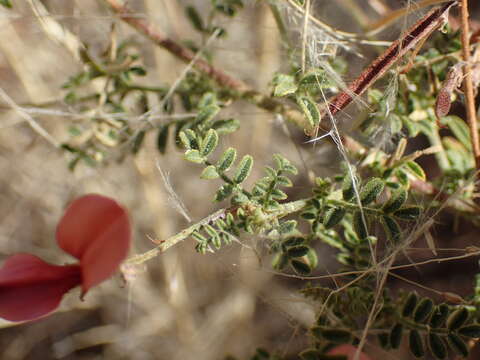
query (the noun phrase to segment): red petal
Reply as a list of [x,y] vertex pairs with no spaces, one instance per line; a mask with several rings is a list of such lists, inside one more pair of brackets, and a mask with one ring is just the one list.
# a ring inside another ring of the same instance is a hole
[[86,195],[73,201],[68,208],[57,227],[56,235],[58,244],[64,250],[80,260],[82,271],[82,287],[83,293],[87,292],[89,288],[96,285],[112,275],[117,269],[126,256],[130,245],[131,231],[127,213],[124,208],[110,198],[98,195]]
[[[353,360],[357,349],[355,346],[344,344],[346,345],[341,345],[336,347],[330,351],[329,350],[328,355],[344,355],[348,357],[348,360]],[[361,351],[359,358],[359,360],[370,360],[372,359],[362,352]]]
[[24,321],[33,320],[46,315],[55,309],[59,304],[64,294],[74,287],[81,284],[81,273],[79,265],[57,266],[49,264],[37,257],[29,254],[20,254],[9,257],[5,262],[4,265],[0,270],[0,317],[12,321]]

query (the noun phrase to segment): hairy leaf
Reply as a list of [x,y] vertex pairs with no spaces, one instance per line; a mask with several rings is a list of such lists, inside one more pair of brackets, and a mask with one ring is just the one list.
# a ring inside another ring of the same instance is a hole
[[383,207],[383,211],[387,213],[391,213],[396,211],[400,209],[406,201],[407,199],[407,191],[403,188],[399,188],[393,192],[389,200],[385,203]]
[[423,298],[418,304],[415,310],[414,315],[413,317],[415,322],[420,323],[424,322],[428,317],[431,313],[433,309],[433,302],[431,299],[427,298]]
[[214,165],[209,165],[203,170],[200,176],[200,178],[208,180],[209,179],[215,179],[219,177],[219,175]]
[[216,131],[212,129],[210,129],[207,133],[201,144],[200,151],[200,152],[203,157],[207,157],[209,155],[214,151],[218,144],[219,137]]
[[311,329],[314,336],[320,339],[325,339],[331,342],[338,344],[343,344],[351,342],[352,335],[350,331],[346,329],[334,328],[330,328],[321,326],[317,326]]
[[416,293],[415,292],[411,292],[408,296],[404,304],[402,311],[402,316],[407,317],[414,313],[413,312],[416,306],[418,301],[418,297]]
[[346,213],[346,209],[342,208],[334,207],[328,209],[325,214],[323,222],[324,225],[326,229],[333,227],[339,223],[342,220]]
[[187,150],[184,156],[186,160],[196,163],[203,163],[205,159],[201,156],[199,151],[197,150]]
[[431,332],[428,335],[428,343],[430,350],[435,357],[439,359],[445,359],[447,355],[447,349],[444,342],[443,341],[440,336],[435,333]]
[[467,357],[469,353],[469,349],[467,345],[460,336],[457,335],[453,333],[449,333],[447,337],[448,344],[451,349],[456,353],[461,356],[465,358]]
[[290,263],[293,269],[297,274],[302,275],[306,275],[310,274],[311,270],[310,266],[304,262],[299,260],[293,259],[292,259]]
[[451,313],[447,320],[447,328],[450,330],[456,330],[462,326],[467,320],[469,315],[468,310],[464,307],[462,307],[458,309]]
[[421,214],[421,208],[418,206],[406,206],[394,212],[393,215],[399,218],[406,220],[417,220],[419,215]]
[[379,178],[373,178],[365,184],[362,189],[360,193],[360,198],[361,202],[363,205],[367,205],[374,201],[380,194],[383,190],[385,185],[383,180]]
[[432,314],[430,321],[430,326],[433,328],[437,328],[441,327],[447,318],[449,313],[449,309],[448,305],[444,304],[439,304],[441,305],[436,306]]
[[233,178],[233,181],[238,184],[242,183],[249,175],[253,166],[253,160],[252,156],[248,155],[245,155],[242,159],[237,167],[235,174]]
[[321,116],[317,106],[314,101],[310,98],[306,96],[297,96],[297,102],[305,115],[311,127],[315,127],[319,125],[321,118]]
[[410,331],[409,336],[409,346],[412,353],[415,357],[419,358],[424,356],[425,352],[424,347],[420,333],[416,330],[414,329]]
[[399,323],[398,323],[393,326],[393,327],[390,332],[389,341],[390,339],[390,344],[393,349],[397,349],[400,346],[403,334],[403,325]]
[[217,163],[217,169],[221,172],[227,171],[232,165],[234,162],[236,158],[236,150],[233,148],[228,148],[222,155],[218,162]]
[[460,328],[458,331],[459,334],[466,337],[473,338],[480,338],[480,324],[471,324],[473,325],[468,325]]

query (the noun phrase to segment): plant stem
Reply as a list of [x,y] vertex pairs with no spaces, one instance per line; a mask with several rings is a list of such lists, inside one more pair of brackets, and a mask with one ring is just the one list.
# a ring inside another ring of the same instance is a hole
[[[186,239],[203,226],[225,216],[230,212],[232,212],[238,208],[236,206],[231,208],[225,208],[218,210],[194,224],[188,227],[171,237],[163,241],[158,245],[152,249],[144,253],[135,255],[125,261],[125,265],[139,265],[157,256],[171,247]],[[271,213],[272,218],[280,218],[299,211],[306,207],[308,203],[308,199],[304,199],[281,204],[279,209]]]
[[475,160],[477,172],[480,170],[480,149],[478,132],[476,114],[475,101],[472,78],[472,67],[470,61],[470,49],[469,26],[469,16],[467,0],[461,0],[461,29],[462,51],[463,60],[465,61],[464,70],[464,79],[463,86],[466,99],[467,120],[470,128],[473,153]]

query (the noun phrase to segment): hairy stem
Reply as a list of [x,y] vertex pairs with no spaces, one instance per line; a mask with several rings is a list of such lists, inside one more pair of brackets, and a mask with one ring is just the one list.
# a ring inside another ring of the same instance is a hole
[[[125,261],[125,265],[139,265],[157,256],[171,247],[186,239],[203,226],[225,216],[230,212],[232,212],[238,208],[234,208],[226,208],[220,209],[192,225],[188,227],[171,237],[163,241],[161,241],[159,245],[144,253],[135,255]],[[296,212],[300,211],[306,207],[308,203],[308,199],[303,200],[299,200],[281,204],[279,209],[271,213],[272,218],[280,218]]]

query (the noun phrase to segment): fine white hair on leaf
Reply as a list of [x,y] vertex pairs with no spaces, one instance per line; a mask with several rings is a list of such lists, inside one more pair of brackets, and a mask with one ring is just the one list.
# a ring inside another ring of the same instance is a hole
[[157,159],[156,166],[161,176],[166,190],[168,194],[168,201],[171,206],[178,212],[189,222],[191,222],[191,219],[186,208],[184,204],[180,198],[174,190],[172,186],[169,178],[169,174],[164,172],[161,167],[159,162]]

